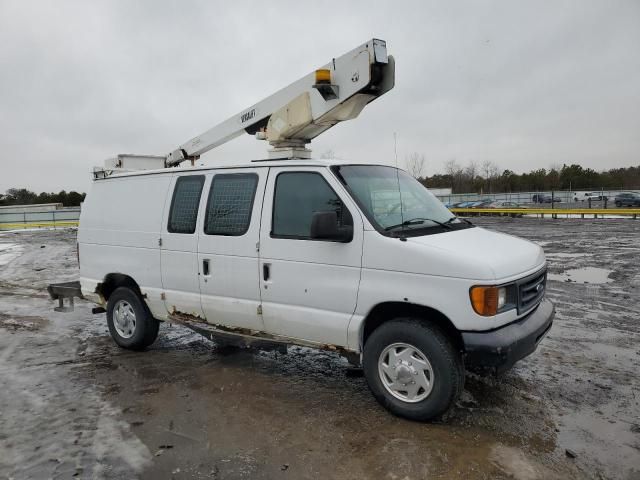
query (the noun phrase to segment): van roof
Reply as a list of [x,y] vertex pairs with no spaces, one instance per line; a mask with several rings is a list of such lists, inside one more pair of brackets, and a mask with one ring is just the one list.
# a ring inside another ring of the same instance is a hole
[[[305,166],[328,167],[336,165],[353,165],[353,162],[346,162],[342,160],[314,159],[285,159],[281,160],[253,160],[249,162],[237,164],[210,166],[203,166],[168,168],[145,170],[127,171],[115,172],[108,176],[94,179],[95,181],[144,175],[170,174],[175,173],[190,172],[244,168],[272,167],[291,166]],[[383,164],[374,164],[382,166],[391,166]]]

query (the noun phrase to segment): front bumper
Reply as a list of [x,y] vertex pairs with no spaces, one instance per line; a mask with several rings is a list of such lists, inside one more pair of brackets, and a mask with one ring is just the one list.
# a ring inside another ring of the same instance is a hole
[[538,344],[551,328],[555,312],[555,306],[549,300],[543,299],[541,303],[530,313],[518,320],[505,326],[490,331],[480,332],[461,332],[465,353],[465,366],[474,369],[489,370],[499,374],[509,369],[519,360],[534,352]]

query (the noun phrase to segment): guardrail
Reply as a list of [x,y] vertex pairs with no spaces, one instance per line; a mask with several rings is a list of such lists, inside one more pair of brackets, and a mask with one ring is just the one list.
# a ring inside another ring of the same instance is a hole
[[50,211],[31,212],[9,213],[0,213],[0,230],[8,230],[34,228],[59,228],[74,227],[78,225],[80,214],[80,209],[73,208]]
[[80,223],[77,221],[49,221],[51,222],[23,223],[0,223],[0,231],[5,230],[30,229],[35,228],[62,228],[77,227]]
[[477,215],[482,214],[505,215],[503,216],[516,215],[539,215],[542,219],[546,215],[556,218],[560,215],[574,216],[578,215],[585,219],[585,215],[589,216],[593,215],[593,218],[608,216],[632,216],[635,220],[640,214],[640,209],[636,208],[628,209],[621,208],[609,209],[605,209],[583,208],[579,209],[575,208],[568,209],[560,208],[506,208],[502,209],[492,208],[452,208],[451,211],[457,214],[472,214]]

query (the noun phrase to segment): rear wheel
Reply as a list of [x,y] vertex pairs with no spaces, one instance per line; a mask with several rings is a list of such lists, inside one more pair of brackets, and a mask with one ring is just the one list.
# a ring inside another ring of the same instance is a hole
[[460,354],[442,331],[436,327],[418,319],[405,318],[393,320],[383,324],[372,333],[364,346],[363,359],[364,372],[370,389],[375,397],[383,406],[396,415],[414,420],[425,421],[439,417],[449,409],[463,390],[464,382],[464,369]]
[[146,306],[135,292],[126,287],[118,287],[109,298],[107,308],[107,320],[110,333],[114,341],[121,347],[134,350],[141,350],[152,344],[158,336],[159,322],[154,319]]

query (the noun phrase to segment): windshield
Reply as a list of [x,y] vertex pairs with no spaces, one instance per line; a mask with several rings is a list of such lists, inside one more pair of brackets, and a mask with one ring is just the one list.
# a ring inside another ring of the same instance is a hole
[[442,228],[450,228],[461,223],[437,198],[415,179],[405,172],[392,167],[365,165],[334,166],[334,170],[345,184],[365,214],[378,230],[386,231],[401,230],[406,231],[438,226]]

